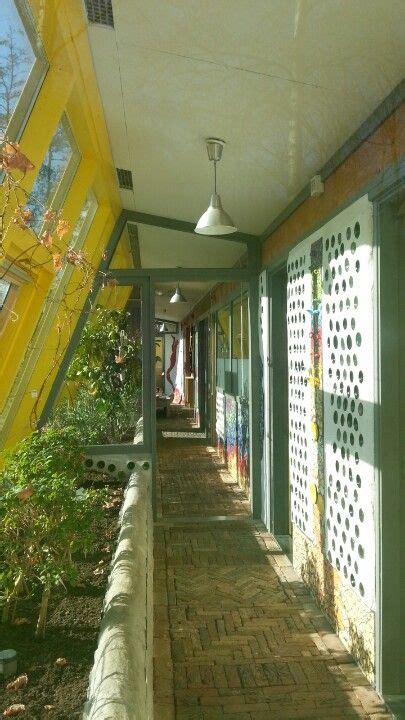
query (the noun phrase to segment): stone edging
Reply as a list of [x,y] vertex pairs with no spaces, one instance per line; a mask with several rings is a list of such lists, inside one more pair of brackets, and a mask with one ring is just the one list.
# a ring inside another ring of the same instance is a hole
[[[151,499],[151,461],[147,458],[138,461],[127,485],[120,515],[120,530],[116,550],[113,556],[97,648],[89,681],[88,695],[81,720],[153,720],[153,689],[152,668],[153,646],[153,603],[152,588],[153,566],[153,523]],[[148,461],[148,469],[143,468],[144,461]]]

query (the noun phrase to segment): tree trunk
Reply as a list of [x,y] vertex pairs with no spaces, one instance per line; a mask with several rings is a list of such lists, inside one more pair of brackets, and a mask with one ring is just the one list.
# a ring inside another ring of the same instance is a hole
[[47,618],[48,605],[50,597],[51,589],[49,585],[46,585],[43,590],[40,608],[37,625],[35,633],[35,637],[43,639],[45,635],[46,620]]

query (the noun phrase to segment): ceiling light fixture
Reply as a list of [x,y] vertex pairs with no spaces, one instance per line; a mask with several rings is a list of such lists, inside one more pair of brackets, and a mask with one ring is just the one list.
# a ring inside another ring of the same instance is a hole
[[170,299],[170,303],[186,303],[187,301],[181,292],[179,285],[176,286],[175,292]]
[[211,197],[210,204],[208,208],[200,218],[195,229],[195,233],[206,235],[224,235],[234,233],[237,229],[231,218],[225,211],[222,206],[220,196],[217,192],[217,181],[216,166],[222,156],[223,147],[225,143],[224,141],[216,138],[207,138],[206,143],[209,160],[214,162],[214,192]]

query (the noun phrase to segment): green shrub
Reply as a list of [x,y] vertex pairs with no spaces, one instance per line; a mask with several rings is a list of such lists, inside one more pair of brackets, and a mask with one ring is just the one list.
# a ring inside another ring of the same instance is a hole
[[5,453],[6,464],[8,474],[12,476],[16,485],[21,484],[25,485],[33,480],[37,481],[40,476],[48,477],[49,475],[63,473],[65,477],[73,477],[79,484],[83,479],[83,455],[80,434],[74,426],[67,426],[58,428],[49,426],[43,430],[37,431],[20,442],[11,452]]
[[66,582],[74,582],[77,572],[74,560],[74,552],[88,552],[95,540],[95,522],[100,515],[102,501],[104,494],[94,490],[84,490],[78,487],[84,476],[84,472],[80,445],[76,429],[70,428],[58,429],[49,428],[37,432],[20,443],[13,452],[9,453],[4,470],[0,474],[0,524],[2,529],[0,536],[0,601],[3,606],[3,621],[7,620],[22,593],[29,597],[39,585],[43,591],[36,633],[40,638],[44,635],[49,597],[53,588]]

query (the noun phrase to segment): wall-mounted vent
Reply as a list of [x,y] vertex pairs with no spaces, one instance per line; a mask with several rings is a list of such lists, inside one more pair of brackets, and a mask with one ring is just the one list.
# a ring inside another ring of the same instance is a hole
[[114,27],[114,22],[112,4],[112,0],[85,0],[85,4],[89,23],[99,24],[106,26]]
[[122,189],[133,190],[133,186],[132,173],[131,171],[126,169],[116,168],[119,186]]

